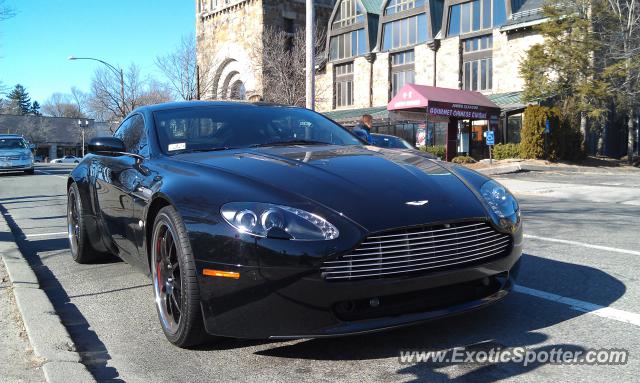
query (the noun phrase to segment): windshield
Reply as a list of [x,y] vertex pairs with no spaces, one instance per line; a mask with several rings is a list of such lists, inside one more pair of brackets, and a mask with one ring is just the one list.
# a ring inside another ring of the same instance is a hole
[[413,147],[407,142],[399,137],[391,136],[376,135],[372,135],[373,145],[380,147],[387,148],[413,149]]
[[159,111],[154,114],[156,128],[160,145],[165,153],[173,154],[188,151],[200,151],[267,146],[306,144],[363,145],[360,141],[345,129],[322,116],[314,112],[305,109],[289,107],[265,106],[212,106],[199,108],[189,108]]
[[0,150],[17,149],[26,149],[26,143],[21,139],[16,138],[13,138],[9,139],[0,139]]

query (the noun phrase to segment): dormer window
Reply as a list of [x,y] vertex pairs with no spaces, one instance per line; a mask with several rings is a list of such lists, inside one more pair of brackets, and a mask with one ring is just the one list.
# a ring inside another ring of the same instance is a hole
[[342,0],[336,13],[333,23],[333,28],[341,28],[360,23],[364,22],[364,12],[359,4],[358,0]]
[[476,0],[454,5],[449,8],[448,31],[448,36],[454,36],[477,31],[498,27],[504,24],[506,20],[506,7],[505,0]]
[[390,0],[387,5],[385,9],[385,15],[390,15],[398,13],[412,9],[422,7],[425,5],[425,0]]

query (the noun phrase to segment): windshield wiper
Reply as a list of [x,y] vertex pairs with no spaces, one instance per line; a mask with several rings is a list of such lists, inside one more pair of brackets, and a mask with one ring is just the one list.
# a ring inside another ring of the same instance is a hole
[[265,147],[274,146],[282,146],[305,145],[331,145],[331,143],[319,141],[307,140],[291,140],[287,141],[277,141],[258,144],[254,144],[249,146],[251,148]]

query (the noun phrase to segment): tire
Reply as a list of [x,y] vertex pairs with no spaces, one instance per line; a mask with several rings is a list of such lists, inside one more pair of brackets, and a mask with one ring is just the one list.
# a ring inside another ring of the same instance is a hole
[[189,348],[200,344],[210,339],[204,328],[203,317],[200,306],[200,299],[195,262],[185,226],[177,210],[170,205],[160,210],[153,225],[153,232],[151,244],[151,271],[154,289],[154,296],[160,324],[167,339],[173,344],[182,348]]
[[68,190],[67,217],[68,235],[72,257],[76,263],[87,264],[94,263],[104,258],[105,254],[97,251],[92,247],[87,233],[87,229],[83,214],[84,212],[81,201],[80,194],[77,184],[74,181]]
[[23,172],[28,175],[34,175],[35,173],[35,169],[33,168],[26,170]]

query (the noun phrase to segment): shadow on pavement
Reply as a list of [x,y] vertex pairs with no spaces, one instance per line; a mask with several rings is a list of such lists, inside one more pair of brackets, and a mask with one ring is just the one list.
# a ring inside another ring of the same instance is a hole
[[[516,347],[525,347],[530,350],[548,351],[552,348],[575,351],[585,349],[581,346],[572,344],[541,344],[550,341],[543,329],[585,314],[563,305],[512,292],[504,301],[485,309],[419,325],[386,332],[342,338],[308,340],[258,351],[257,355],[296,359],[355,361],[394,358],[398,358],[400,350],[450,350],[457,347],[464,347],[468,350],[488,350],[493,347],[507,348]],[[606,307],[614,302],[625,293],[626,287],[621,281],[598,269],[524,254],[520,282],[524,286],[580,299],[588,298]],[[453,381],[478,382],[491,382],[518,376],[538,368],[539,364],[531,364],[525,367],[517,363],[503,363],[482,365],[421,362],[416,364],[402,364],[398,361],[397,377],[414,381],[449,381],[449,375],[438,370],[448,367],[454,367],[458,376]]]
[[[70,298],[52,271],[44,264],[38,254],[40,252],[47,252],[68,249],[68,238],[63,238],[28,241],[20,228],[9,214],[4,206],[0,204],[0,211],[5,217],[13,233],[11,240],[16,237],[19,249],[34,271],[42,288],[46,293],[74,342],[83,362],[98,381],[118,382],[119,373],[115,368],[107,366],[107,362],[111,359],[106,347],[91,328],[86,319],[76,306],[70,302]],[[105,262],[116,262],[111,257]]]

